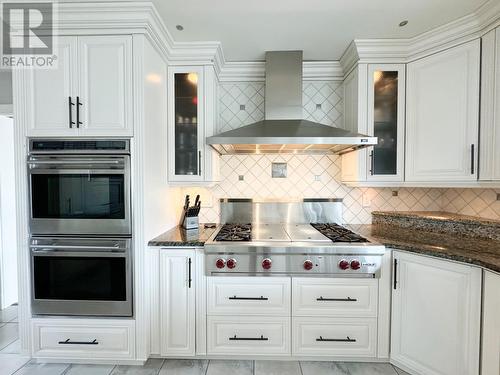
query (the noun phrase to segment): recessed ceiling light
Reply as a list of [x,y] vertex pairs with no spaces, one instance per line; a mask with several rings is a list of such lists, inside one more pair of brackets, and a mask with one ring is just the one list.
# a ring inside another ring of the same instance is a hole
[[408,21],[406,20],[404,20],[400,22],[399,25],[401,27],[403,27],[407,25],[408,23]]
[[182,25],[178,24],[177,26],[176,24],[176,29],[180,31],[184,30],[184,27]]

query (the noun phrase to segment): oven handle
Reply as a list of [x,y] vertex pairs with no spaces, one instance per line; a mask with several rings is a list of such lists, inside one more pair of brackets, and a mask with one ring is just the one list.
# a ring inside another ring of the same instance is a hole
[[33,250],[31,253],[33,257],[53,256],[62,257],[93,257],[106,258],[110,257],[121,258],[119,257],[126,258],[130,255],[123,251],[97,251],[91,250],[87,251],[83,250],[77,251],[70,251],[47,249],[42,249],[38,250]]
[[126,250],[126,248],[125,247],[115,246],[94,246],[72,245],[30,245],[30,248],[35,249],[81,249],[102,250],[114,250],[112,251],[121,250]]
[[55,160],[51,161],[45,160],[28,160],[27,164],[31,167],[36,168],[39,166],[62,166],[66,165],[71,167],[78,166],[84,166],[88,169],[95,165],[95,166],[99,165],[101,168],[107,166],[114,168],[118,167],[124,170],[125,164],[124,160],[97,160],[93,161],[89,160],[74,160],[70,161],[60,160]]

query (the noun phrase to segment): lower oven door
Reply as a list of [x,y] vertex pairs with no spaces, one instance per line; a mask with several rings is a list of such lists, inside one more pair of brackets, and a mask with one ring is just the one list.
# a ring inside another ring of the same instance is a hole
[[131,235],[130,184],[130,155],[106,156],[60,156],[35,155],[29,157],[28,163],[29,171],[30,211],[30,234],[38,235]]
[[132,316],[132,268],[130,256],[130,240],[70,239],[32,238],[31,243],[32,309],[33,314],[96,316]]

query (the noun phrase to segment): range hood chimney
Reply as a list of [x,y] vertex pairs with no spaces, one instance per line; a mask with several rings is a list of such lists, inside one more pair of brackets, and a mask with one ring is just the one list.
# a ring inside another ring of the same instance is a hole
[[339,128],[313,122],[303,119],[302,92],[302,51],[274,51],[266,53],[265,120],[212,136],[207,138],[207,143],[221,154],[289,153],[306,154],[318,153],[325,154],[342,154],[377,144],[377,137],[370,137],[352,132]]

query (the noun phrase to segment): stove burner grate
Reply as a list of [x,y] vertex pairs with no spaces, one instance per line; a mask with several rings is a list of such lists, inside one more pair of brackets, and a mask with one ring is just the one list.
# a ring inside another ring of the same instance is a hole
[[224,224],[216,236],[214,241],[251,241],[251,231],[252,227],[251,224]]
[[331,223],[310,223],[314,228],[334,242],[338,242],[357,243],[369,242],[368,240],[349,230],[337,224]]

